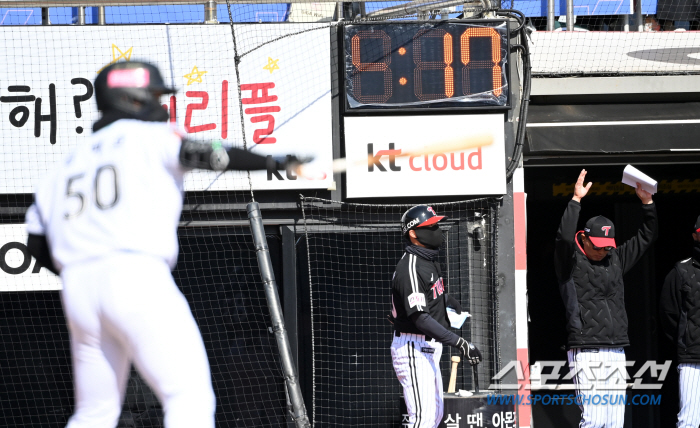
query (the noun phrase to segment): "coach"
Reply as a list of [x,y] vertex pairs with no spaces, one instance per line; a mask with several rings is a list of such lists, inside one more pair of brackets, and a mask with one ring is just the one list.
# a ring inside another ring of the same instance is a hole
[[679,388],[680,408],[677,427],[682,428],[697,428],[700,423],[700,298],[700,231],[700,216],[695,223],[692,234],[694,245],[692,257],[678,262],[666,277],[660,297],[660,320],[666,335],[676,346],[679,377]]
[[[657,237],[658,225],[655,205],[650,194],[637,185],[636,193],[643,204],[644,224],[635,236],[619,246],[615,243],[615,228],[613,222],[600,215],[588,220],[583,231],[576,231],[582,201],[593,183],[584,184],[586,170],[582,170],[575,185],[574,194],[563,215],[555,242],[555,268],[560,290],[566,309],[568,338],[567,342],[569,366],[573,372],[578,394],[582,397],[580,405],[582,413],[579,428],[603,427],[614,428],[623,428],[625,407],[618,402],[614,404],[592,404],[594,395],[612,394],[616,396],[625,394],[626,382],[623,376],[625,360],[624,347],[629,346],[628,329],[628,320],[625,308],[623,275],[632,268]],[[593,374],[595,378],[589,378],[588,374]]]

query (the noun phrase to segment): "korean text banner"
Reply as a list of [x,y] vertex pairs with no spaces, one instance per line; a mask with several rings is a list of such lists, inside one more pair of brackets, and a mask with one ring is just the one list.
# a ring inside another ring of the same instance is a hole
[[[178,25],[59,27],[0,28],[0,33],[6,42],[0,53],[0,164],[0,193],[31,193],[39,179],[91,133],[92,125],[99,117],[92,84],[98,72],[109,63],[132,60],[148,61],[159,67],[167,84],[179,89],[177,94],[160,99],[170,116],[191,140],[224,140],[225,145],[244,147],[244,133],[246,147],[256,153],[274,156],[289,154],[314,157],[315,169],[329,172],[323,178],[305,179],[277,171],[251,172],[253,189],[329,188],[332,183],[332,135],[330,83],[330,38],[328,25],[307,24],[234,24],[235,46],[230,25]],[[250,185],[245,172],[216,173],[197,170],[186,177],[185,190],[248,190]],[[236,55],[239,59],[237,76],[235,61]]]
[[[345,146],[347,161],[347,194],[348,198],[361,197],[473,195],[506,194],[504,134],[504,114],[481,114],[477,115],[373,117],[345,117]],[[430,147],[458,147],[460,140],[468,144],[474,137],[488,135],[491,143],[482,147],[446,153],[430,152]],[[428,153],[414,156],[404,156],[408,152],[417,153],[428,151]]]

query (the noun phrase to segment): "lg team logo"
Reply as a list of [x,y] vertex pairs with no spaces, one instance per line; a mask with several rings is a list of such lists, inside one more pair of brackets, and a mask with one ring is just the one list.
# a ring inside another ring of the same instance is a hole
[[[418,156],[408,156],[408,166],[412,171],[423,172],[453,170],[481,170],[483,166],[481,146],[465,156],[464,152],[444,154],[444,153],[427,154]],[[368,165],[368,172],[374,172],[376,170],[380,172],[398,172],[402,170],[402,166],[397,164],[397,157],[402,156],[402,149],[397,149],[395,143],[388,143],[388,149],[380,149],[375,152],[374,143],[367,143]]]
[[602,226],[601,229],[605,234],[606,238],[608,236],[609,230],[613,227],[611,226]]
[[431,289],[433,292],[433,299],[436,299],[440,294],[441,296],[444,292],[444,284],[442,278],[440,278],[432,285]]

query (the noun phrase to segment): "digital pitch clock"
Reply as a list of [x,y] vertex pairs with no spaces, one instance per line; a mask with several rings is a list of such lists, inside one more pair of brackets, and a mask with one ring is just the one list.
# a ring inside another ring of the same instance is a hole
[[355,111],[359,112],[395,110],[457,109],[505,109],[510,107],[508,62],[509,44],[508,20],[473,20],[452,22],[441,21],[427,22],[398,21],[378,24],[352,24],[343,26],[344,78],[345,109],[349,113]]

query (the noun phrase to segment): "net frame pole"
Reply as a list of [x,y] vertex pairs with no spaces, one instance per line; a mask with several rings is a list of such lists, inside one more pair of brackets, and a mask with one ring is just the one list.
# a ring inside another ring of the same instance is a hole
[[204,23],[209,24],[217,24],[219,23],[217,15],[217,2],[209,0],[209,1],[205,2],[204,7]]
[[104,6],[100,6],[96,9],[98,9],[98,25],[106,25],[106,19],[105,8]]
[[548,0],[547,19],[547,31],[554,31],[555,13],[555,1],[553,0]]
[[85,6],[78,6],[76,9],[76,14],[75,18],[77,19],[76,24],[79,25],[85,25],[86,21],[85,14]]
[[574,31],[575,26],[574,19],[575,21],[574,14],[574,7],[573,0],[567,0],[566,5],[566,23],[567,27],[566,30],[569,31]]
[[292,417],[296,426],[300,428],[307,428],[311,427],[306,411],[294,363],[285,325],[270,256],[259,206],[258,202],[250,202],[247,206],[247,211],[259,266],[272,323],[272,329],[277,341],[280,356],[280,360],[287,390],[292,407]]

